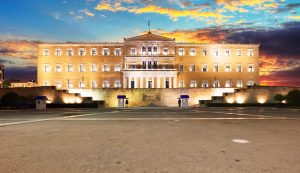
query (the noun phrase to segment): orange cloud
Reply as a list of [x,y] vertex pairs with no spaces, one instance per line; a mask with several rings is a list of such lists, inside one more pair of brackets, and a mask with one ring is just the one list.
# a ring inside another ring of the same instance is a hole
[[300,20],[300,16],[288,16],[288,18],[296,20]]
[[85,14],[87,16],[93,17],[95,15],[87,9],[83,9],[83,10],[80,11]]
[[[278,7],[278,3],[277,3],[273,0],[216,0],[216,3],[220,5],[223,5],[225,9],[226,9],[233,12],[237,11],[240,12],[248,12],[248,10],[242,7],[252,6],[256,6],[263,5],[264,8],[276,8]],[[267,3],[269,4],[264,4]]]
[[95,9],[101,11],[109,11],[114,12],[121,11],[125,11],[128,9],[122,6],[121,7],[121,3],[110,4],[105,2],[102,2],[98,4]]
[[7,40],[9,41],[0,41],[0,56],[13,57],[17,58],[30,59],[35,59],[36,57],[37,46],[37,42],[31,41],[22,41],[24,40],[18,41],[13,41]]

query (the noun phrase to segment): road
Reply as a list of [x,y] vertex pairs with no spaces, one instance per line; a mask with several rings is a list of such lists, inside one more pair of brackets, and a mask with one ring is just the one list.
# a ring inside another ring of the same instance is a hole
[[237,172],[279,172],[300,173],[300,110],[294,109],[260,108],[211,108],[189,109],[167,108],[135,108],[126,110],[108,109],[54,109],[42,111],[30,110],[0,111],[0,172],[11,173],[20,172],[24,173],[87,172],[116,173],[130,172],[143,173],[166,173]]

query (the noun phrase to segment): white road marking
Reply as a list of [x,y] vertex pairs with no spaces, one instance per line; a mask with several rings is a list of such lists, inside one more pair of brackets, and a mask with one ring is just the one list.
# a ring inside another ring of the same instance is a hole
[[61,117],[51,118],[39,119],[24,121],[20,121],[16,122],[6,123],[0,124],[0,127],[15,125],[25,124],[32,123],[42,122],[46,121],[57,120],[61,120],[70,118],[74,118],[87,116],[100,114],[107,113],[115,113],[119,111],[114,111],[112,112],[102,112],[96,113],[84,114],[69,116]]
[[250,143],[250,141],[243,139],[232,139],[233,142],[243,144]]

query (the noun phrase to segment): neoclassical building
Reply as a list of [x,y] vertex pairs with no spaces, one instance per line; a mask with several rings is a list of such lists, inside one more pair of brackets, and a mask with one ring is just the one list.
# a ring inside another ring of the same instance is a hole
[[174,39],[149,33],[129,38],[124,38],[124,42],[78,43],[46,43],[38,45],[38,85],[43,86],[55,86],[59,89],[84,88],[88,89],[93,88],[205,88],[209,87],[220,88],[241,88],[251,85],[259,84],[259,45],[255,44],[227,44],[223,43],[213,44],[187,43],[179,43]]

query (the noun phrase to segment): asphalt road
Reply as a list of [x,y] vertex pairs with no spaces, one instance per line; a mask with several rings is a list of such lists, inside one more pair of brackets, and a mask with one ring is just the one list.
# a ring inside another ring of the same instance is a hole
[[42,173],[71,172],[124,173],[128,172],[145,173],[168,173],[237,172],[260,172],[277,172],[300,173],[300,110],[294,109],[258,108],[212,108],[190,109],[164,108],[135,108],[137,109],[120,110],[114,109],[108,110],[86,109],[57,109],[42,111],[29,110],[7,111],[0,111],[0,173]]

